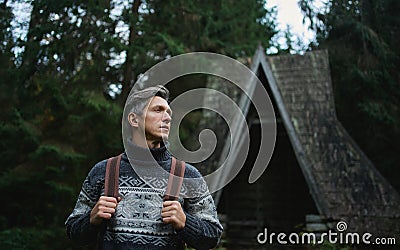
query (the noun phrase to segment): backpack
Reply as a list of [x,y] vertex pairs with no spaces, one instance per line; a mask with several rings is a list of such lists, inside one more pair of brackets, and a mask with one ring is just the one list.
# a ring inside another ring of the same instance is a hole
[[[172,157],[171,168],[169,175],[167,188],[164,197],[164,201],[169,200],[178,200],[183,181],[184,174],[185,170],[185,162],[178,160],[174,157]],[[105,192],[104,192],[106,196],[111,196],[116,198],[120,195],[118,194],[119,180],[119,171],[122,154],[118,156],[109,158],[107,161],[105,177]]]
[[[178,160],[174,157],[172,157],[171,168],[169,175],[168,182],[165,194],[163,198],[164,201],[171,200],[178,200],[182,184],[185,170],[185,162]],[[119,186],[119,173],[120,165],[122,154],[118,155],[119,156],[112,157],[107,160],[105,178],[105,182],[104,195],[113,197],[118,198],[119,194],[118,192]],[[103,223],[102,229],[97,237],[96,245],[96,249],[102,249],[104,233],[105,233],[107,225]]]

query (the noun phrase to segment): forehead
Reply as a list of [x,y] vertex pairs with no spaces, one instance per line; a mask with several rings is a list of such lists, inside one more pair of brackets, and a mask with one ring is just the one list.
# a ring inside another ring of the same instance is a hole
[[149,102],[148,107],[149,108],[156,107],[160,107],[171,110],[171,109],[167,101],[161,97],[157,96],[153,97],[152,97]]

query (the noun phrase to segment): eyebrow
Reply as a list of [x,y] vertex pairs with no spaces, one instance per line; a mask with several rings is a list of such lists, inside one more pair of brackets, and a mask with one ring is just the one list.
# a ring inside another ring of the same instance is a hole
[[160,105],[156,105],[152,107],[152,109],[156,109],[160,108],[164,110],[166,110],[166,111],[171,117],[172,113],[172,110],[170,108],[166,108],[166,106]]

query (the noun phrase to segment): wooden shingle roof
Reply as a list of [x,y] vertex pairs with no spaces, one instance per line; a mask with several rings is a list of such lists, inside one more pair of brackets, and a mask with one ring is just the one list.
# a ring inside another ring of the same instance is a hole
[[[257,74],[262,70],[266,77],[266,82],[262,83],[270,90],[270,98],[274,100],[276,107],[275,113],[279,113],[308,186],[312,197],[320,214],[333,221],[345,221],[350,231],[366,232],[392,235],[400,230],[400,196],[396,191],[379,172],[347,132],[337,118],[335,108],[330,72],[328,51],[318,51],[308,52],[303,55],[292,55],[266,56],[264,48],[259,47],[251,62],[250,69]],[[229,142],[221,154],[221,161],[225,160]],[[243,111],[246,115],[249,108],[243,107]],[[229,164],[235,164],[235,159],[230,159]],[[224,181],[225,176],[221,175],[220,181]],[[232,137],[241,137],[239,133]]]
[[262,48],[257,51],[256,59],[266,75],[272,94],[275,99],[286,129],[288,133],[297,158],[309,187],[313,198],[320,213],[327,217],[337,221],[342,220],[348,223],[349,229],[373,232],[380,231],[397,232],[400,227],[400,196],[379,172],[346,131],[338,120],[336,114],[330,74],[328,51],[319,51],[309,52],[304,55],[287,55],[266,57]]

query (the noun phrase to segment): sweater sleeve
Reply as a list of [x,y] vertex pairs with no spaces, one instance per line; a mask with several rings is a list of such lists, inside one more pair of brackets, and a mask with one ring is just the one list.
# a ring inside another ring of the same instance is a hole
[[211,195],[207,195],[202,197],[190,199],[185,199],[185,204],[186,224],[184,228],[178,232],[177,232],[183,240],[187,245],[196,249],[209,249],[215,247],[218,243],[222,233],[223,228],[219,221],[217,217],[217,212]]
[[96,165],[90,172],[86,178],[83,184],[82,188],[80,192],[74,209],[67,219],[65,223],[68,237],[72,240],[79,245],[86,245],[91,244],[96,242],[98,234],[100,230],[101,226],[95,226],[90,223],[90,214],[92,209],[96,203],[101,194],[101,191],[104,184],[104,176],[102,179],[97,176],[101,176],[101,174],[98,174],[100,166]]
[[217,215],[217,211],[212,197],[208,190],[207,186],[199,171],[187,163],[185,173],[185,177],[190,178],[197,178],[197,182],[192,182],[195,184],[187,185],[185,189],[188,193],[188,189],[192,191],[192,197],[184,199],[184,204],[183,208],[186,215],[186,223],[184,228],[177,232],[177,233],[186,244],[191,247],[197,249],[209,249],[215,247],[218,243],[222,234],[223,228],[218,219]]

